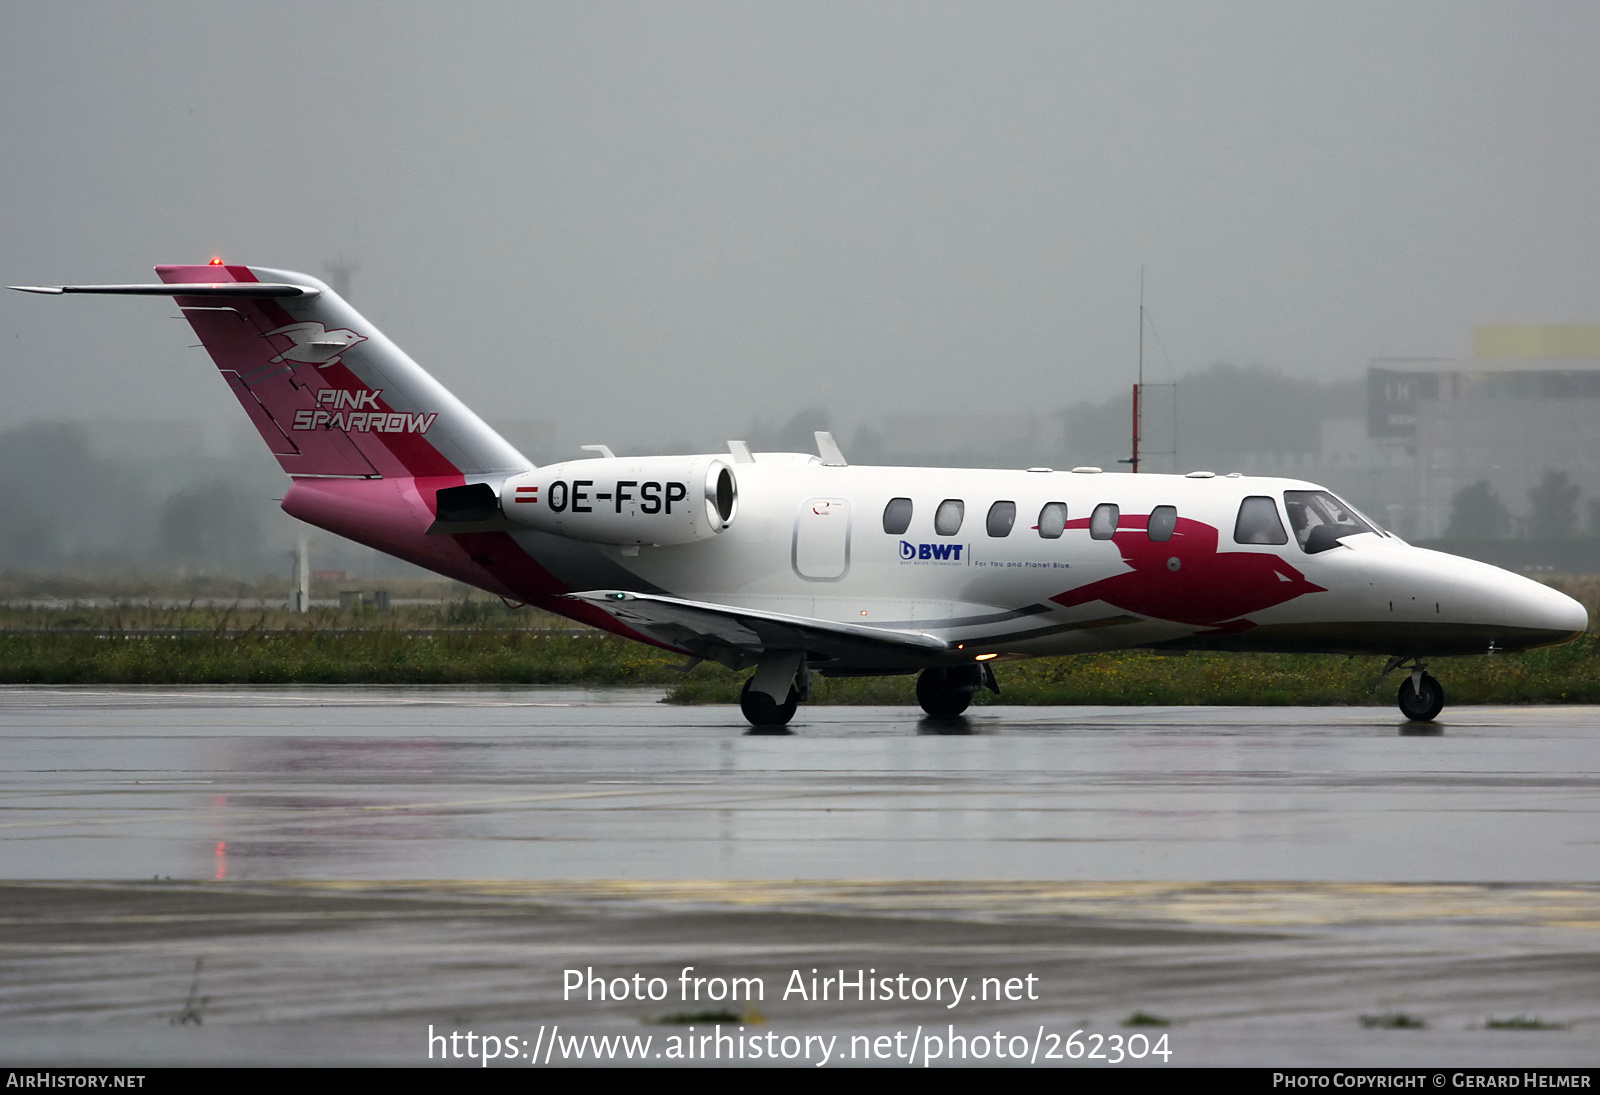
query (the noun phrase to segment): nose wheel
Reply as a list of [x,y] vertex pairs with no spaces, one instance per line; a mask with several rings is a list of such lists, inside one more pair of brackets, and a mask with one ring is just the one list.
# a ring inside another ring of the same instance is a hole
[[1398,694],[1398,705],[1401,712],[1411,721],[1426,722],[1434,720],[1442,710],[1444,703],[1444,693],[1438,681],[1430,675],[1420,670],[1402,680]]

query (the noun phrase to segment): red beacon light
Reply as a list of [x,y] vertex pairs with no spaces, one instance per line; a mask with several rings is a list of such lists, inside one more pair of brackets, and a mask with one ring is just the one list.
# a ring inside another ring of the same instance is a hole
[[223,260],[217,256],[213,256],[208,265],[216,266],[220,266],[224,265]]

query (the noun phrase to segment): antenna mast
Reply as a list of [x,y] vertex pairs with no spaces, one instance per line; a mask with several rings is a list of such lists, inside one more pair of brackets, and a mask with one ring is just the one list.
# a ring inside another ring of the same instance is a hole
[[1138,355],[1138,365],[1137,380],[1133,387],[1132,396],[1132,419],[1131,472],[1136,475],[1139,470],[1140,459],[1139,452],[1141,437],[1141,396],[1143,385],[1143,375],[1145,312],[1145,268],[1141,263],[1140,274]]

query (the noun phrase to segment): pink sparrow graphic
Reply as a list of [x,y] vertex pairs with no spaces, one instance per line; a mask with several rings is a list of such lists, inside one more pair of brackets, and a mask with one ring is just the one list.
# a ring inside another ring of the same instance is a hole
[[321,322],[307,321],[280,326],[264,333],[261,337],[286,336],[295,344],[271,359],[271,363],[290,362],[312,364],[321,370],[339,362],[342,354],[367,339],[363,336],[349,329],[326,329]]

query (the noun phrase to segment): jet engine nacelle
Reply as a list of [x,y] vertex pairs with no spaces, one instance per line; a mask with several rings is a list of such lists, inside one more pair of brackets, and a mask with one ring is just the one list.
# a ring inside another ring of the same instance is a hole
[[585,541],[621,545],[674,545],[709,539],[729,527],[736,513],[737,491],[735,476],[726,462],[713,456],[582,459],[543,467],[507,479],[500,490],[501,511],[510,523]]

